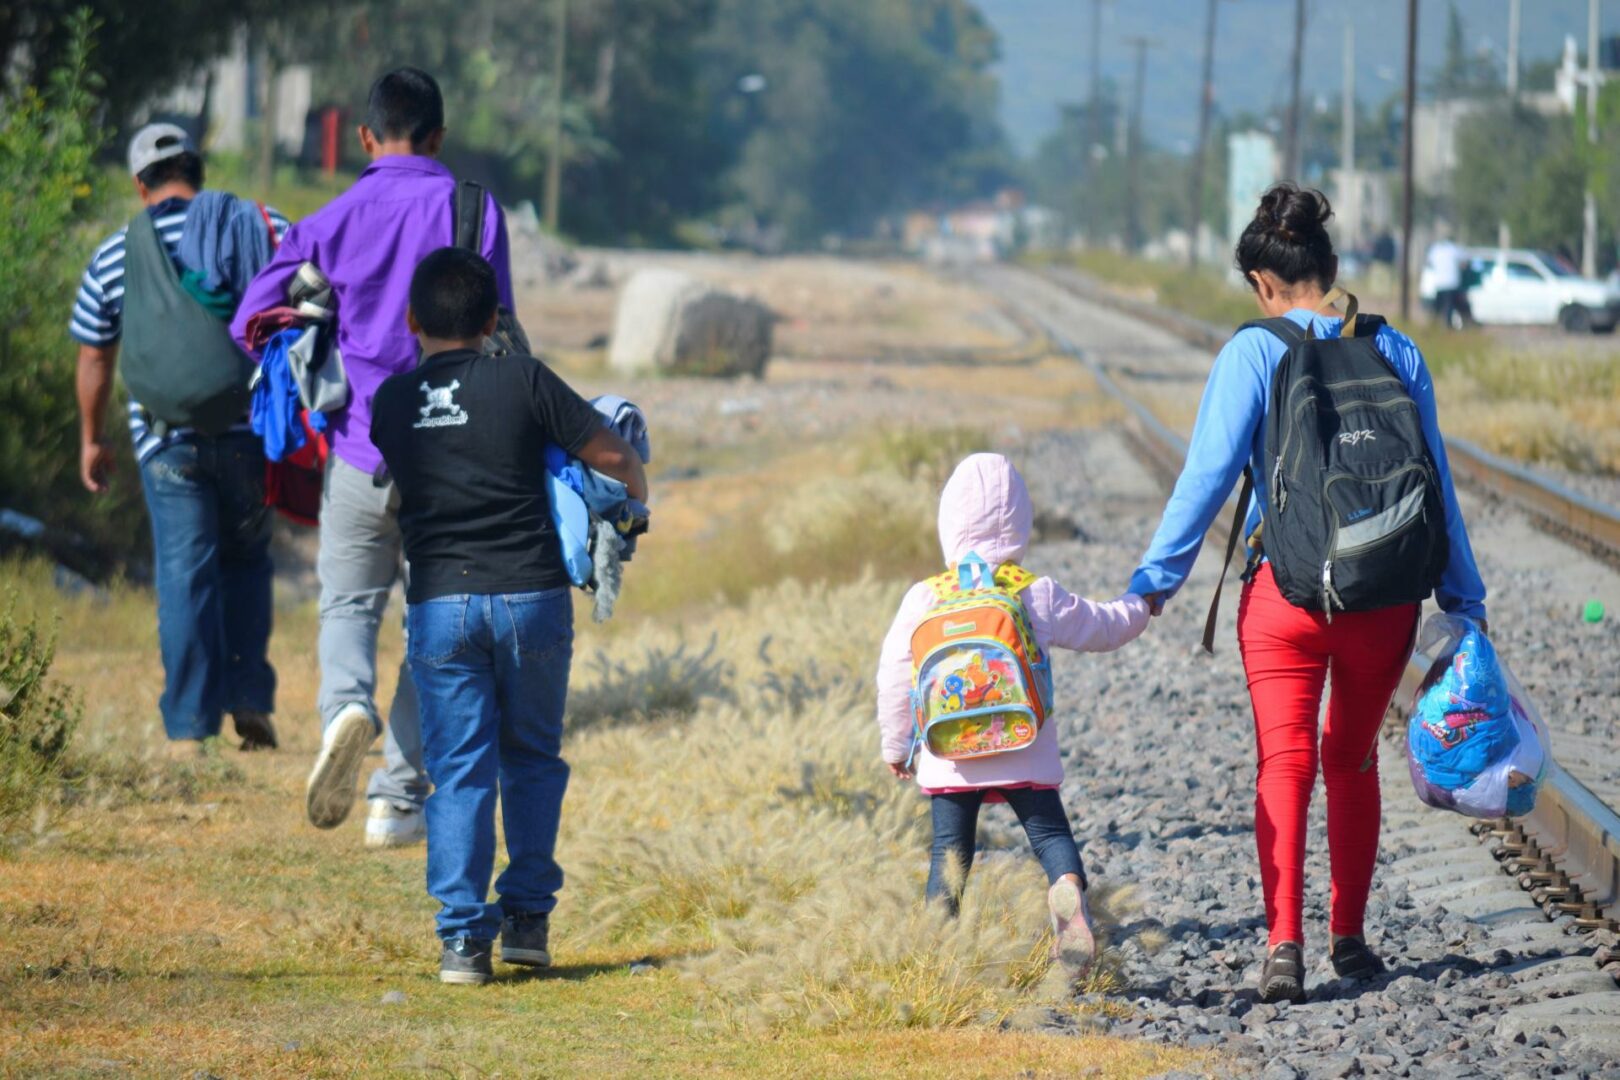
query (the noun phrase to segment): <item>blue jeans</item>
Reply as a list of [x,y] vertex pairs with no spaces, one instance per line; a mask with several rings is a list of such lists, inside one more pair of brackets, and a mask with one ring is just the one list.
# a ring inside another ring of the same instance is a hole
[[[426,802],[428,892],[442,904],[436,921],[440,938],[494,939],[504,917],[551,912],[564,877],[553,856],[569,768],[560,755],[573,637],[572,599],[566,587],[536,593],[447,596],[408,606],[408,655],[419,698],[425,762],[436,787]],[[501,807],[509,865],[496,883],[499,903],[486,903],[495,856],[497,791]]]
[[169,739],[199,739],[220,734],[223,713],[245,710],[273,713],[276,677],[267,655],[272,622],[271,510],[264,505],[265,460],[259,438],[247,432],[187,439],[158,450],[141,463],[141,478],[152,527],[160,647],[166,680],[159,706]]
[[[954,915],[957,909],[959,892],[952,888],[948,866],[953,859],[959,863],[964,881],[975,857],[977,819],[982,802],[991,788],[931,796],[933,833],[930,870],[925,894],[927,901],[942,901]],[[1074,837],[1057,789],[1006,788],[999,791],[1016,814],[1050,883],[1067,874],[1075,874],[1085,889],[1086,879]]]

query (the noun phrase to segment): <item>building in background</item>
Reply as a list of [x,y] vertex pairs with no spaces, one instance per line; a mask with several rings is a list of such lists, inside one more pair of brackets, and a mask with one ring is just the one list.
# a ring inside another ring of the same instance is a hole
[[1261,195],[1279,179],[1281,170],[1277,142],[1270,134],[1259,131],[1235,132],[1228,136],[1228,205],[1227,214],[1229,251],[1235,249],[1243,230],[1252,219]]
[[263,49],[257,47],[246,27],[236,32],[230,51],[212,62],[189,81],[154,103],[148,114],[186,120],[206,150],[213,152],[250,153],[258,150],[258,125],[266,110],[266,82],[270,83],[268,103],[277,151],[291,157],[305,156],[314,74],[308,65],[288,65],[277,69],[268,79]]

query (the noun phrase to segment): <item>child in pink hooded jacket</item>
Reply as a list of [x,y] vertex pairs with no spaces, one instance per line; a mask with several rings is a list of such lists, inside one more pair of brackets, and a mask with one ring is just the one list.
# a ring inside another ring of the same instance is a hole
[[[1006,801],[1016,813],[1050,881],[1048,897],[1054,932],[1054,955],[1077,973],[1088,966],[1095,950],[1085,896],[1086,878],[1059,791],[1063,777],[1056,725],[1048,718],[1032,746],[987,757],[955,761],[935,757],[917,742],[910,695],[913,685],[912,635],[934,602],[926,581],[910,588],[883,643],[876,682],[883,758],[897,778],[912,777],[932,800],[933,841],[926,897],[956,911],[962,882],[974,858],[977,815],[984,801]],[[938,529],[947,566],[952,567],[974,552],[993,567],[1023,559],[1028,549],[1034,510],[1023,479],[1006,457],[981,452],[959,463],[942,492]],[[1042,652],[1057,648],[1089,652],[1114,651],[1140,635],[1150,614],[1144,599],[1133,594],[1102,604],[1071,595],[1050,578],[1040,577],[1020,593]]]

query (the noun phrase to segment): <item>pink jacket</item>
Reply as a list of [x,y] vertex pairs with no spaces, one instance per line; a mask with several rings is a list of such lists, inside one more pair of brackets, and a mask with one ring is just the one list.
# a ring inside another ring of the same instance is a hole
[[[955,469],[942,494],[938,530],[947,566],[955,566],[968,552],[975,552],[993,566],[1023,559],[1028,548],[1033,516],[1032,503],[1022,478],[1009,460],[998,454],[974,454]],[[1049,578],[1041,577],[1021,593],[1042,650],[1058,648],[1089,652],[1114,651],[1140,635],[1150,618],[1145,600],[1133,594],[1102,604],[1072,595]],[[1049,716],[1032,746],[1014,752],[963,761],[942,760],[919,746],[914,764],[918,785],[932,793],[950,789],[1061,785],[1063,773],[1055,721]],[[910,638],[932,604],[932,592],[924,582],[909,589],[883,644],[876,679],[882,757],[888,763],[904,762],[911,750],[915,727],[910,699],[913,673]]]

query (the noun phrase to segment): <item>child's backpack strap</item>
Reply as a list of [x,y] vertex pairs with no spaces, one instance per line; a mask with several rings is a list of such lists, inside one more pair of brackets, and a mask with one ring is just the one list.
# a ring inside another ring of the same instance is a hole
[[1008,562],[1002,564],[995,572],[996,585],[1012,595],[1016,596],[1031,585],[1037,580],[1037,576],[1015,563]]
[[926,580],[937,602],[945,602],[978,588],[995,587],[1016,596],[1036,580],[1036,575],[1011,562],[1004,563],[992,570],[984,560],[975,553],[970,553],[954,568]]

